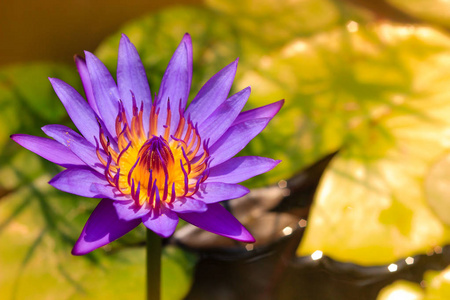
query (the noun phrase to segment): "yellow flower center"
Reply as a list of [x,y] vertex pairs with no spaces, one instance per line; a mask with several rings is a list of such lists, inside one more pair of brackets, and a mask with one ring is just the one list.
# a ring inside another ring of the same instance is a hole
[[[120,105],[118,115],[116,119],[117,149],[115,151],[101,128],[100,135],[101,147],[97,144],[97,156],[105,167],[105,176],[109,183],[125,195],[130,195],[140,205],[148,203],[155,207],[159,207],[159,202],[163,201],[169,203],[174,201],[177,197],[188,197],[197,192],[200,183],[204,182],[207,177],[208,152],[207,145],[201,141],[198,131],[190,121],[186,120],[181,110],[179,123],[173,135],[170,135],[171,114],[170,105],[168,105],[166,122],[162,133],[158,134],[157,128],[159,112],[154,103],[151,109],[149,123],[149,134],[145,133],[143,122],[143,106],[138,110],[134,100],[133,107],[133,116],[131,122],[128,122],[124,108]],[[104,159],[101,154],[101,148],[105,151],[109,160]],[[199,151],[202,145],[203,155]]]

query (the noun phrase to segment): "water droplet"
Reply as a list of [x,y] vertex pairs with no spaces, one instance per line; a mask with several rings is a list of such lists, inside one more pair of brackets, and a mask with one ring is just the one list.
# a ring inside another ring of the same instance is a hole
[[285,180],[280,180],[278,183],[278,187],[281,188],[286,188],[287,186],[287,181]]
[[358,23],[354,21],[351,21],[346,24],[346,26],[348,31],[352,33],[357,32],[359,28],[359,24]]
[[324,253],[320,250],[316,250],[311,256],[312,260],[318,260],[322,258],[323,254]]
[[300,227],[301,228],[305,228],[307,225],[307,220],[303,219],[301,219],[298,223],[298,224]]
[[388,266],[388,270],[391,272],[395,272],[399,269],[398,268],[397,264],[391,264]]
[[285,227],[282,231],[285,236],[292,234],[293,230],[291,227],[287,226],[288,227]]
[[414,262],[414,258],[412,257],[407,257],[405,260],[406,264],[408,265],[412,265]]

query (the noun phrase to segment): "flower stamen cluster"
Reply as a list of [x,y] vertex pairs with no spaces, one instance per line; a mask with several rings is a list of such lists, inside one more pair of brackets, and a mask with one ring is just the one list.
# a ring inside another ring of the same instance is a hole
[[[138,109],[133,94],[133,115],[130,123],[122,104],[120,104],[115,126],[117,137],[117,149],[113,148],[107,137],[104,129],[100,126],[100,145],[97,143],[97,157],[105,168],[105,177],[109,183],[124,195],[130,195],[135,202],[141,206],[147,203],[154,208],[160,208],[160,200],[170,204],[178,197],[188,197],[196,193],[200,185],[209,177],[207,172],[208,166],[209,154],[206,140],[203,144],[197,128],[190,120],[184,117],[183,111],[179,109],[180,118],[174,134],[170,136],[171,113],[170,102],[167,106],[167,116],[164,126],[164,135],[158,135],[157,130],[159,111],[153,103],[149,120],[149,134],[145,134],[143,119],[143,105]],[[107,153],[107,159],[104,159],[102,153]]]

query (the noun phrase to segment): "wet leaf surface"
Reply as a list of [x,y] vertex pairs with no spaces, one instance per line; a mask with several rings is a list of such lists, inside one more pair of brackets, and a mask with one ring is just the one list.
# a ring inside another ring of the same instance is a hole
[[404,299],[420,300],[447,299],[450,297],[450,268],[447,268],[441,271],[427,271],[424,275],[424,280],[419,284],[403,280],[397,281],[381,290],[377,300],[400,299],[401,296]]

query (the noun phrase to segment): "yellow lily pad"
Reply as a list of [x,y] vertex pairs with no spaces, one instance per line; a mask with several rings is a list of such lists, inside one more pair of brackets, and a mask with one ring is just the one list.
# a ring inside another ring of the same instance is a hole
[[[450,299],[450,267],[448,267],[441,271],[427,271],[424,276],[424,281],[420,285],[418,284],[402,280],[397,281],[381,290],[376,300],[395,300],[399,299],[406,300],[445,300]],[[421,285],[425,287],[426,288],[422,288]]]
[[[448,150],[450,103],[449,91],[445,83],[450,81],[450,39],[438,32],[426,27],[408,27],[385,24],[376,24],[358,34],[339,39],[337,44],[357,45],[352,47],[354,61],[349,69],[351,79],[355,86],[349,86],[335,101],[337,107],[352,98],[356,101],[353,118],[346,118],[347,130],[341,151],[333,160],[324,174],[315,197],[306,234],[298,250],[298,255],[308,255],[319,249],[336,260],[349,261],[364,265],[386,264],[404,257],[428,251],[437,245],[443,245],[449,242],[449,227],[442,221],[448,218],[448,212],[441,211],[444,217],[436,215],[429,205],[430,201],[445,206],[435,194],[433,183],[425,184],[427,176],[441,176],[434,166],[437,159]],[[357,98],[357,90],[368,83],[379,87],[377,94],[368,89]],[[378,68],[375,64],[377,60],[384,68]],[[404,52],[406,46],[415,51]],[[363,47],[360,43],[361,39],[368,44]],[[426,196],[428,190],[428,202]]]
[[420,286],[420,285],[406,281],[400,280],[382,289],[378,295],[377,300],[424,300],[424,293]]

